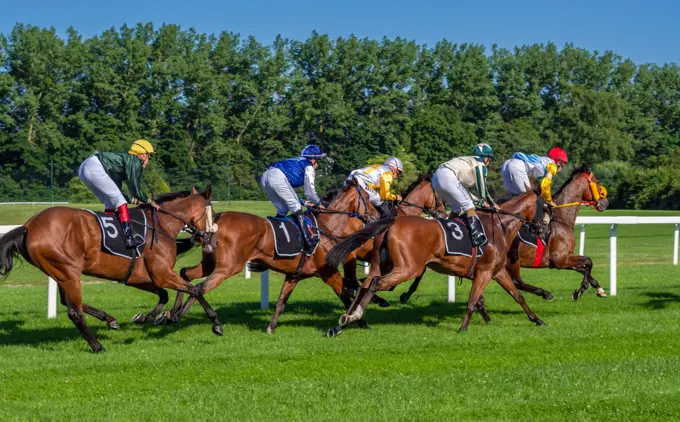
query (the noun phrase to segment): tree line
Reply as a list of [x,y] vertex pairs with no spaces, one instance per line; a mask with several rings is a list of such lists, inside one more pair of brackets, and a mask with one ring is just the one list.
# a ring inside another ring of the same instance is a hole
[[472,146],[481,141],[494,146],[498,160],[490,167],[489,183],[493,196],[504,196],[499,165],[515,151],[543,154],[552,146],[564,147],[574,165],[589,164],[609,191],[614,207],[680,209],[680,185],[675,168],[680,164],[680,72],[677,65],[637,64],[610,51],[593,52],[570,45],[536,44],[507,49],[441,41],[431,47],[400,38],[376,40],[353,37],[332,39],[316,32],[304,41],[276,37],[270,45],[234,33],[206,34],[172,25],[141,24],[112,28],[85,40],[73,27],[61,38],[55,30],[20,24],[0,39],[0,200],[47,200],[50,195],[50,175],[54,176],[55,200],[87,201],[87,191],[76,176],[78,166],[92,151],[124,151],[138,137],[152,141],[158,152],[144,177],[147,190],[156,193],[212,184],[217,199],[245,199],[263,199],[257,179],[270,162],[296,155],[309,142],[317,143],[331,156],[317,173],[320,192],[339,185],[350,170],[395,154],[405,161],[409,175],[401,184],[407,183],[419,172],[430,172],[451,157],[470,154]]

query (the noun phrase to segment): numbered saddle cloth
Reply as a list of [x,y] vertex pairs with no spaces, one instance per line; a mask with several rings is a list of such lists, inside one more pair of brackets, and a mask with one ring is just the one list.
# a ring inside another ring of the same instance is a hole
[[[473,248],[469,228],[466,222],[459,218],[447,219],[437,218],[443,231],[446,242],[446,255],[450,256],[453,255],[471,257],[477,258],[483,254],[486,245],[481,247]],[[486,234],[483,225],[481,225],[484,232]]]
[[[108,213],[96,212],[90,210],[86,210],[95,216],[99,223],[102,234],[102,251],[131,260],[136,249],[127,249],[125,246],[125,239],[121,227],[120,222],[116,215]],[[147,221],[143,210],[137,208],[133,208],[129,210],[132,228],[136,238],[140,238],[145,241],[146,237]],[[145,242],[137,248],[137,256],[141,256],[145,246]]]
[[[266,220],[270,223],[274,236],[276,257],[290,258],[295,257],[304,251],[304,244],[300,230],[297,224],[294,222],[292,217],[286,217],[282,218],[269,216]],[[315,217],[310,214],[305,214],[306,228],[313,236],[318,236],[318,223]],[[310,255],[313,254],[318,244],[310,251],[305,252]]]

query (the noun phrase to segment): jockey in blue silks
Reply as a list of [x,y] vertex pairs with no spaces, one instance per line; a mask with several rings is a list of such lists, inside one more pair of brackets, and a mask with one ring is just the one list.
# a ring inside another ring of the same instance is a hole
[[[318,161],[327,155],[317,145],[309,144],[301,152],[300,157],[279,161],[269,166],[261,177],[261,186],[268,198],[277,209],[277,217],[285,217],[289,211],[293,213],[295,219],[301,230],[306,248],[311,248],[318,243],[318,239],[314,238],[306,228],[305,218],[302,209],[302,205],[309,206],[318,206],[323,209],[320,198],[315,189],[315,170],[318,166]],[[303,185],[306,201],[301,200],[293,189]]]

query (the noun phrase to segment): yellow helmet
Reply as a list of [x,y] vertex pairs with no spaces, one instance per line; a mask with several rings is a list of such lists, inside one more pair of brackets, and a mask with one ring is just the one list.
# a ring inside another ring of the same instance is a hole
[[146,154],[153,154],[154,152],[153,145],[152,147],[151,143],[145,140],[136,140],[132,145],[128,153],[133,155]]

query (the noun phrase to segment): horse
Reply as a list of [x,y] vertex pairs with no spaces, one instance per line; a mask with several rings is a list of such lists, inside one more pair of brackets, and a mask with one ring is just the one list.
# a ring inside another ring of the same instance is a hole
[[507,251],[522,224],[532,223],[536,213],[537,194],[530,192],[512,199],[502,205],[498,213],[479,214],[486,233],[490,233],[489,240],[481,258],[476,253],[471,256],[447,256],[443,229],[438,221],[414,217],[401,217],[380,220],[370,224],[349,237],[330,251],[327,260],[329,266],[334,267],[343,261],[346,255],[370,238],[375,237],[371,263],[371,270],[366,280],[346,313],[340,317],[339,326],[328,331],[328,336],[335,336],[349,323],[362,318],[367,302],[375,292],[389,289],[421,273],[426,267],[440,273],[473,279],[472,286],[465,316],[460,331],[467,331],[472,311],[478,308],[486,322],[490,320],[480,299],[486,286],[493,277],[522,307],[531,321],[539,325],[546,325],[530,309],[512,281],[506,269]]
[[[545,248],[545,252],[537,265],[537,247],[520,241],[519,237],[516,237],[508,253],[508,262],[506,267],[517,288],[549,300],[554,300],[553,293],[525,283],[522,279],[520,273],[520,268],[544,268],[571,269],[584,275],[580,288],[572,293],[572,300],[576,301],[591,284],[596,290],[597,297],[606,297],[606,293],[592,276],[592,259],[572,253],[575,245],[574,227],[580,204],[594,207],[597,211],[602,212],[609,206],[605,188],[598,184],[596,177],[587,167],[582,166],[573,170],[569,178],[558,191],[554,197],[554,202],[559,205],[551,210],[551,227],[552,233]],[[401,303],[406,303],[411,296],[417,289],[420,279],[419,277],[400,298]]]
[[[281,259],[275,254],[274,234],[271,226],[266,219],[251,214],[238,212],[224,212],[217,215],[216,222],[218,226],[217,248],[211,253],[203,253],[202,261],[195,266],[181,269],[180,275],[186,282],[204,277],[203,281],[197,284],[202,292],[206,293],[217,287],[225,280],[242,270],[248,261],[262,269],[269,269],[286,275],[276,306],[276,310],[267,328],[269,335],[274,333],[280,316],[291,294],[300,280],[317,276],[330,286],[346,307],[352,302],[343,284],[342,276],[335,267],[328,267],[325,263],[326,254],[337,241],[337,237],[348,231],[358,230],[366,222],[379,217],[379,212],[369,203],[367,194],[353,182],[349,182],[331,202],[326,210],[316,210],[320,242],[313,254],[303,259],[305,251],[291,259]],[[175,304],[170,311],[162,314],[159,322],[173,323],[179,321],[194,303],[194,298],[190,298],[183,304],[179,294]]]
[[199,301],[213,323],[215,334],[222,334],[221,326],[215,312],[203,297],[201,289],[188,283],[173,271],[176,258],[176,237],[186,225],[204,240],[211,236],[212,228],[213,211],[211,203],[211,187],[201,194],[195,191],[164,194],[155,200],[162,207],[155,216],[150,208],[144,210],[148,221],[154,221],[154,225],[147,235],[147,246],[131,268],[129,259],[102,252],[102,235],[97,218],[89,211],[63,207],[52,207],[38,213],[21,226],[12,230],[0,239],[0,277],[6,279],[14,265],[14,259],[20,256],[57,282],[62,304],[67,307],[67,314],[94,352],[105,352],[104,348],[85,323],[84,312],[106,320],[110,328],[119,328],[117,321],[104,312],[83,303],[82,298],[81,274],[119,281],[126,281],[126,285],[155,293],[159,296],[159,302],[149,315],[152,320],[168,301],[167,288],[187,292]]
[[[424,213],[430,216],[446,218],[446,209],[444,203],[439,196],[434,190],[431,183],[431,177],[426,174],[419,174],[416,180],[409,185],[403,194],[403,199],[396,202],[395,209],[397,216],[418,216]],[[359,281],[356,271],[356,265],[357,259],[367,263],[370,259],[370,254],[373,247],[373,240],[369,240],[359,249],[349,255],[343,266],[345,276],[343,280],[345,287],[354,291],[358,290],[359,286]],[[380,306],[385,307],[389,306],[389,302],[376,296],[371,300]],[[416,280],[419,281],[422,277],[422,273]]]

